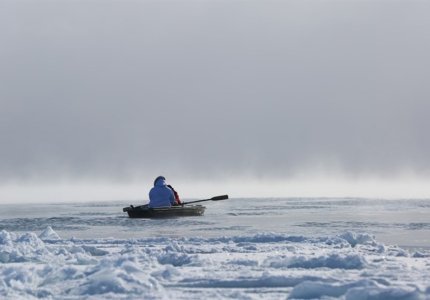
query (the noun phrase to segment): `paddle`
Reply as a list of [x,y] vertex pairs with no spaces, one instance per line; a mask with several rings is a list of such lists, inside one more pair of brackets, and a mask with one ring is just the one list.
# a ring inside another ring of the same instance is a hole
[[187,202],[182,202],[181,206],[193,203],[203,202],[208,201],[215,201],[224,200],[228,199],[228,195],[222,195],[220,196],[216,196],[209,199],[199,200]]

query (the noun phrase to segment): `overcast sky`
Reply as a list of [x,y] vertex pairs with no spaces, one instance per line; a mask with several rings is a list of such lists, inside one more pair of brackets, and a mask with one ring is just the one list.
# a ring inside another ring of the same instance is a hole
[[200,180],[248,178],[271,180],[302,178],[309,174],[340,174],[345,177],[375,176],[385,178],[406,174],[428,179],[430,171],[430,1],[325,1],[321,0],[295,1],[97,1],[93,0],[47,1],[0,0],[0,185],[15,182],[98,179],[121,182],[160,175],[185,180]]

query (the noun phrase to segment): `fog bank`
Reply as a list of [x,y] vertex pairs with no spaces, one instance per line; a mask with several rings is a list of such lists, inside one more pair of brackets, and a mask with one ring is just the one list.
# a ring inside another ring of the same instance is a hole
[[[284,187],[284,182],[312,182],[316,173],[352,182],[357,178],[379,178],[384,182],[396,182],[397,178],[417,178],[418,182],[430,177],[430,142],[427,131],[430,126],[430,87],[427,82],[430,77],[430,38],[430,3],[423,1],[80,1],[4,1],[0,2],[0,190],[9,195],[7,186],[57,182],[112,182],[117,186],[145,182],[160,174],[184,181],[191,190],[196,179],[210,186],[215,182],[265,182],[252,195],[288,195],[300,193]],[[411,194],[419,193],[411,184]],[[246,188],[237,195],[248,195]],[[366,192],[359,188],[355,194]],[[386,191],[397,187],[391,184]]]

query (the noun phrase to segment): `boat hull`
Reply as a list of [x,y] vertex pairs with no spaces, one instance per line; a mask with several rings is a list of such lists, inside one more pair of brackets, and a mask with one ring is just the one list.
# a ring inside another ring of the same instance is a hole
[[123,208],[123,211],[128,213],[129,218],[171,218],[187,216],[199,216],[204,215],[205,207],[201,205],[179,206],[166,207],[156,208],[149,208],[146,204],[141,206],[131,206]]

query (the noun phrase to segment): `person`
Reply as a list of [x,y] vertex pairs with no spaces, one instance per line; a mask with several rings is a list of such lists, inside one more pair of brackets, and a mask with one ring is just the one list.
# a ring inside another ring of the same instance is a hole
[[[167,186],[165,176],[158,176],[154,181],[154,187],[150,190],[149,195],[149,208],[165,207],[169,207],[173,205],[178,205],[175,196],[174,189]],[[178,198],[179,200],[179,195]]]
[[167,185],[167,187],[168,187],[173,191],[176,203],[176,205],[181,205],[182,203],[179,197],[179,195],[175,189],[170,185]]

